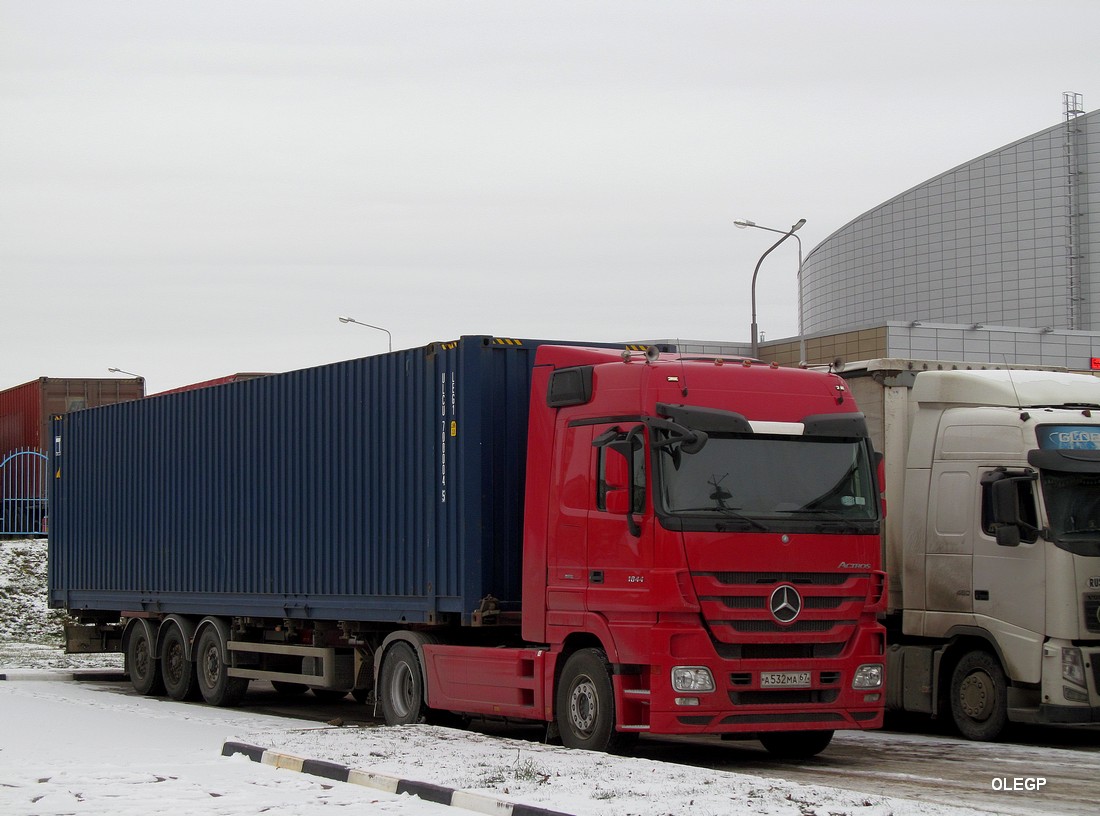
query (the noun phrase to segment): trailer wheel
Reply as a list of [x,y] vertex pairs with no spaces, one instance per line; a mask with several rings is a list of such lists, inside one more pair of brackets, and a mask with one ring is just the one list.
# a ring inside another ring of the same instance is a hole
[[198,687],[204,700],[211,705],[222,707],[231,707],[239,704],[247,689],[249,682],[247,678],[231,677],[228,674],[229,665],[219,632],[212,626],[207,626],[199,637],[195,662]]
[[165,691],[160,671],[160,664],[155,655],[155,648],[148,628],[140,622],[130,632],[125,655],[125,665],[133,688],[141,695],[160,695]]
[[169,625],[163,639],[163,653],[161,659],[161,672],[165,689],[170,697],[179,701],[196,699],[198,693],[195,666],[194,662],[186,658],[186,639],[179,626]]
[[425,718],[424,691],[420,666],[414,649],[406,642],[396,642],[385,652],[380,674],[380,687],[378,695],[386,724],[390,726],[423,722]]
[[615,706],[610,665],[604,652],[594,647],[575,652],[566,661],[558,685],[556,697],[556,719],[562,742],[566,747],[598,751],[618,751],[632,740],[633,734],[623,734],[615,731]]
[[773,732],[760,734],[758,738],[767,751],[778,758],[787,759],[806,759],[817,755],[829,745],[834,735],[834,730],[817,730],[813,731]]
[[994,741],[1002,732],[1007,722],[1007,680],[997,658],[988,651],[977,650],[966,653],[956,665],[952,675],[950,700],[952,717],[957,728],[964,737],[977,741]]

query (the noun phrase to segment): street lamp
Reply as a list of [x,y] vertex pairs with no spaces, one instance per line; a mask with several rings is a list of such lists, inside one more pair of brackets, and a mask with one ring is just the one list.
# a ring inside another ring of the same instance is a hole
[[756,303],[756,282],[759,269],[765,257],[769,254],[788,238],[794,236],[798,244],[799,261],[797,274],[798,286],[798,328],[800,348],[800,362],[805,362],[805,356],[802,305],[802,247],[800,237],[794,234],[806,223],[806,219],[802,218],[786,231],[763,226],[749,220],[740,220],[733,223],[739,228],[756,228],[782,234],[782,237],[763,254],[757,263],[753,274],[751,288],[752,311],[751,336],[752,357],[758,357],[758,337]]
[[107,372],[125,374],[139,379],[143,379],[140,375],[127,371],[117,368],[109,367]]
[[388,329],[359,321],[350,317],[339,317],[338,320],[342,323],[346,324],[351,323],[359,325],[376,330],[385,332],[388,337],[388,350],[392,352],[392,335]]

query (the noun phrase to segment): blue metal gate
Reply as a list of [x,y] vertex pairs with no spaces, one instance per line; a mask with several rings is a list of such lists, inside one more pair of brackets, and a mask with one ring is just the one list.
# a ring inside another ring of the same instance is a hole
[[46,456],[36,449],[16,449],[0,456],[0,535],[43,535],[47,509],[46,479],[48,464]]

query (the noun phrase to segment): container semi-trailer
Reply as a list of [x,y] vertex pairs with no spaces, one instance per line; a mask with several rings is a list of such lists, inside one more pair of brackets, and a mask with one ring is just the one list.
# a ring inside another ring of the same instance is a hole
[[611,348],[481,336],[68,415],[56,422],[49,600],[75,617],[66,634],[70,651],[122,650],[135,689],[229,706],[239,701],[251,679],[372,699],[388,724],[420,722],[445,712],[542,722],[569,747],[616,748],[639,733],[757,737],[773,752],[801,757],[822,751],[836,729],[873,729],[882,723],[885,580],[879,564],[880,497],[866,425],[843,381],[833,374],[637,348]]

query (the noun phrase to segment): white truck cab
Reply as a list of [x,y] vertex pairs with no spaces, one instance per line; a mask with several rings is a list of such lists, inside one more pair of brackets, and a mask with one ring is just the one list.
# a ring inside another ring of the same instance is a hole
[[1008,722],[1100,723],[1100,378],[1063,371],[886,358],[848,365],[841,373],[867,417],[874,445],[885,457],[887,519],[883,538],[884,560],[889,577],[887,708],[950,716],[962,734],[976,740],[996,740]]

